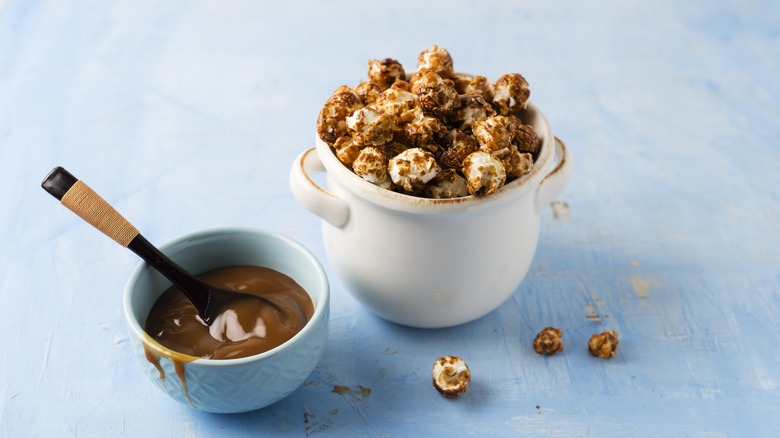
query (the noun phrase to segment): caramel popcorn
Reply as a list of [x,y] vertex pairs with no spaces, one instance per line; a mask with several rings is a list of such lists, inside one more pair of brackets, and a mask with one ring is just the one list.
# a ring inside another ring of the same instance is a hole
[[374,104],[380,94],[382,93],[383,89],[379,84],[372,82],[368,82],[364,81],[354,87],[353,86],[353,90],[359,97],[363,105],[369,105]]
[[506,182],[506,174],[504,166],[502,162],[492,154],[482,151],[478,151],[469,155],[463,162],[463,171],[464,175],[467,180],[467,186],[469,193],[473,195],[482,194],[488,195],[494,192]]
[[466,134],[460,131],[456,131],[454,138],[451,142],[451,146],[443,152],[439,160],[442,167],[456,169],[461,169],[464,161],[468,155],[478,150],[479,146],[476,139],[472,135]]
[[588,342],[588,353],[594,356],[596,356],[602,359],[606,359],[614,357],[618,344],[618,336],[616,332],[608,330],[600,334],[594,334]]
[[470,131],[472,123],[478,120],[493,116],[496,114],[492,107],[489,105],[481,95],[466,94],[459,97],[459,103],[458,107],[451,116],[451,120],[463,131]]
[[354,91],[343,85],[327,100],[319,115],[317,125],[318,133],[321,139],[327,143],[332,145],[335,140],[347,133],[346,118],[363,105],[360,98]]
[[349,135],[345,135],[338,138],[332,146],[335,151],[337,157],[344,165],[351,167],[354,161],[360,153],[360,148]]
[[392,88],[403,90],[409,92],[411,91],[411,86],[409,82],[405,80],[396,80],[391,87]]
[[423,189],[428,182],[438,175],[440,169],[436,161],[431,152],[418,148],[411,148],[390,159],[388,169],[393,183],[402,188],[404,191],[412,193]]
[[445,78],[450,78],[454,76],[453,65],[453,61],[448,51],[433,44],[432,49],[423,51],[418,57],[418,63],[417,67],[418,71],[431,71],[436,73]]
[[464,393],[467,389],[471,379],[470,370],[462,358],[450,355],[438,358],[435,362],[433,367],[432,376],[433,386],[443,395],[449,397],[456,397]]
[[446,130],[445,126],[437,119],[426,115],[421,111],[417,111],[415,119],[407,123],[403,126],[403,130],[406,140],[411,144],[418,147],[425,147],[430,148],[430,145],[435,144],[435,137]]
[[356,111],[346,119],[347,128],[349,133],[357,144],[363,146],[377,146],[385,144],[393,139],[394,124],[392,118],[378,111],[372,106],[366,106]]
[[523,124],[521,123],[514,123],[514,131],[512,135],[512,144],[521,152],[526,152],[532,154],[538,153],[540,145],[540,141],[536,133],[530,125]]
[[406,144],[396,141],[392,141],[387,144],[380,147],[383,151],[386,157],[394,157],[398,155],[404,151],[410,148]]
[[489,82],[484,76],[478,76],[458,75],[454,82],[457,92],[463,95],[472,95],[481,96],[487,103],[491,103],[493,99],[493,91]]
[[437,117],[444,117],[450,114],[456,107],[458,103],[458,94],[453,85],[452,81],[442,79],[437,73],[432,72],[428,72],[412,85],[412,93],[417,95],[422,106],[427,112]]
[[513,134],[513,130],[508,118],[500,116],[487,117],[473,122],[471,128],[480,146],[481,150],[488,152],[498,157],[503,157],[510,153],[510,146]]
[[466,180],[453,169],[443,169],[426,187],[428,197],[435,199],[442,199],[462,197],[469,195]]
[[389,58],[386,58],[380,61],[378,60],[369,60],[368,64],[369,66],[367,74],[369,81],[377,84],[381,86],[383,90],[389,88],[392,84],[398,80],[404,80],[406,75],[402,65],[397,60]]
[[369,146],[362,149],[352,165],[354,172],[363,179],[383,188],[390,188],[393,184],[388,174],[387,159],[384,153],[376,147]]
[[376,108],[383,113],[393,117],[396,125],[400,126],[414,120],[422,115],[422,108],[416,95],[398,88],[391,87],[383,92],[377,97],[376,104]]
[[564,344],[559,340],[562,336],[562,330],[551,327],[547,327],[539,333],[533,341],[533,349],[539,354],[553,355],[558,352],[564,350]]
[[360,177],[383,188],[411,195],[440,199],[493,193],[505,184],[530,172],[540,148],[541,142],[531,126],[523,123],[524,111],[530,94],[527,81],[518,73],[502,75],[494,84],[485,77],[454,73],[452,58],[447,50],[435,46],[419,54],[417,68],[409,76],[397,59],[368,60],[368,79],[352,87],[343,84],[326,101],[318,116],[317,129],[320,138],[329,145],[338,159]]
[[493,103],[497,108],[499,113],[505,115],[519,111],[526,108],[526,104],[530,94],[529,85],[522,75],[515,73],[501,76],[496,82],[493,88]]
[[507,175],[516,178],[518,178],[529,172],[533,167],[533,159],[531,153],[522,153],[515,149],[512,149],[509,154],[502,159]]

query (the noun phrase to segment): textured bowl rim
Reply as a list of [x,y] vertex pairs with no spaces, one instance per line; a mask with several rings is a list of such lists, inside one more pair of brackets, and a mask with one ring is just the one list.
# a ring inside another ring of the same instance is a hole
[[[214,227],[186,233],[167,242],[158,248],[163,252],[173,246],[189,240],[199,239],[208,236],[224,236],[234,234],[251,234],[268,236],[279,240],[299,251],[302,255],[315,269],[322,294],[311,318],[303,328],[289,340],[278,346],[265,352],[250,356],[232,359],[212,359],[198,358],[188,363],[194,365],[212,367],[219,367],[238,366],[265,360],[282,353],[307,336],[319,325],[328,312],[330,297],[330,289],[326,273],[321,263],[310,250],[295,240],[279,233],[258,228],[248,227]],[[123,301],[123,308],[126,321],[133,335],[142,340],[146,332],[132,314],[131,298],[133,286],[145,270],[152,269],[145,261],[141,261],[133,270],[125,286]],[[312,293],[307,290],[307,295]]]

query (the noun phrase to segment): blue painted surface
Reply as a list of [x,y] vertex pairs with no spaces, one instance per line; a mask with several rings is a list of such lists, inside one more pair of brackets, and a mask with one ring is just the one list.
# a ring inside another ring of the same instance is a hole
[[[0,332],[0,436],[427,436],[777,436],[780,425],[780,203],[780,67],[780,6],[775,2],[557,2],[532,5],[497,1],[404,3],[388,7],[368,2],[263,4],[247,1],[75,2],[0,0],[0,292],[4,301]],[[544,211],[540,244],[529,277],[502,307],[476,322],[446,330],[415,330],[386,323],[364,310],[344,290],[325,259],[318,219],[296,203],[287,185],[288,166],[299,152],[311,146],[317,112],[335,87],[364,78],[367,58],[393,57],[411,66],[419,52],[435,43],[450,50],[458,70],[492,77],[519,71],[531,82],[532,98],[576,156],[575,178],[560,198],[571,212],[560,219]],[[130,350],[121,310],[122,287],[138,260],[67,211],[39,188],[40,180],[55,164],[63,165],[106,197],[153,242],[161,243],[183,233],[212,226],[256,226],[287,234],[310,248],[324,263],[333,288],[330,338],[323,358],[305,385],[286,399],[261,411],[234,416],[204,414],[176,404],[147,382]],[[434,359],[447,353],[464,357],[474,378],[463,398],[444,400],[429,384]],[[619,332],[620,344],[616,358],[605,362],[585,354],[587,337],[608,328]],[[564,330],[565,351],[553,357],[538,356],[530,346],[535,333],[550,324]],[[334,393],[336,384],[355,390]]]

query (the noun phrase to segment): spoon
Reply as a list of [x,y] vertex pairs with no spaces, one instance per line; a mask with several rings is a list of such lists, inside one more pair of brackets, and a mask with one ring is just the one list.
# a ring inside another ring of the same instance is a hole
[[199,279],[174,262],[143,237],[136,228],[125,219],[110,205],[84,183],[76,178],[62,167],[55,167],[45,178],[42,183],[43,189],[56,198],[69,209],[119,244],[130,249],[169,280],[192,302],[202,320],[210,326],[221,312],[231,303],[250,297],[261,300],[280,310],[278,306],[266,298],[258,295],[218,288]]

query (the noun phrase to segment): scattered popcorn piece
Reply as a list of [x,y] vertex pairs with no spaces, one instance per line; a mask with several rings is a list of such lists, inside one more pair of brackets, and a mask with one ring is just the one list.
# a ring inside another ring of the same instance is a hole
[[318,134],[322,140],[331,145],[340,137],[347,134],[346,118],[356,110],[362,107],[362,102],[359,96],[352,90],[346,86],[342,86],[328,99],[319,114],[317,125]]
[[445,78],[450,78],[454,77],[453,62],[452,58],[447,50],[434,45],[433,45],[431,49],[421,52],[418,56],[418,61],[417,70],[420,71],[425,70],[434,72]]
[[513,132],[508,118],[504,116],[499,115],[497,116],[489,117],[472,122],[472,131],[478,142],[481,150],[488,152],[498,157],[502,157],[510,153],[510,145]]
[[564,343],[559,340],[562,336],[562,331],[559,329],[551,327],[547,327],[540,332],[539,332],[533,342],[533,349],[539,354],[553,355],[558,352],[564,350]]
[[596,356],[602,359],[606,359],[614,357],[618,344],[618,333],[608,330],[600,334],[594,334],[588,342],[588,351],[590,355]]
[[456,107],[459,101],[457,92],[451,80],[445,80],[435,72],[428,72],[412,85],[412,93],[418,96],[420,102],[424,110],[428,113],[437,117],[444,117],[450,114]]
[[419,116],[422,111],[420,103],[416,95],[398,88],[391,87],[383,92],[377,97],[376,104],[376,108],[381,112],[390,116],[394,117],[394,122],[398,127],[413,120]]
[[374,106],[366,106],[356,111],[346,119],[347,128],[353,139],[358,145],[365,146],[377,146],[385,144],[393,139],[394,124],[392,118],[386,114],[379,112]]
[[496,81],[493,91],[493,99],[492,103],[496,106],[499,113],[505,115],[525,109],[530,95],[529,83],[520,74],[514,73],[512,74],[506,74],[502,76]]
[[427,183],[437,176],[440,171],[440,168],[431,152],[418,148],[410,148],[389,160],[388,169],[393,183],[408,193],[412,193],[423,189]]
[[469,195],[466,180],[453,169],[443,169],[427,186],[427,193],[430,198],[437,199],[457,198]]
[[464,393],[467,389],[471,379],[469,367],[461,357],[447,356],[438,358],[434,364],[432,374],[433,386],[443,395],[449,397],[456,397]]
[[518,178],[531,171],[534,165],[533,156],[529,153],[522,153],[513,148],[508,155],[501,159],[503,163],[508,177],[513,179]]
[[369,66],[367,74],[369,81],[380,85],[383,91],[391,86],[392,86],[395,81],[405,79],[405,72],[401,63],[394,59],[388,58],[381,60],[369,60],[368,64]]
[[392,189],[393,185],[388,173],[387,163],[387,159],[384,153],[379,149],[373,146],[369,146],[362,149],[352,165],[354,172],[359,176],[365,180],[383,188]]
[[338,159],[347,166],[351,167],[360,152],[360,148],[349,135],[345,135],[338,138],[333,145],[333,148]]
[[463,173],[467,180],[467,185],[469,193],[473,195],[482,194],[487,195],[492,193],[505,184],[506,178],[505,168],[500,160],[490,153],[483,151],[472,152],[464,161],[463,166]]
[[374,104],[377,98],[381,93],[383,89],[379,84],[372,82],[368,82],[364,81],[354,87],[353,86],[353,91],[358,95],[364,105],[369,105]]
[[451,114],[451,121],[457,125],[461,130],[470,131],[472,123],[476,121],[487,117],[491,117],[496,114],[492,107],[485,100],[481,95],[474,95],[469,94],[459,96],[459,107]]
[[464,161],[468,155],[478,150],[479,146],[476,139],[471,135],[466,134],[460,131],[456,131],[454,138],[451,143],[451,146],[443,152],[439,159],[441,166],[446,168],[461,169]]

